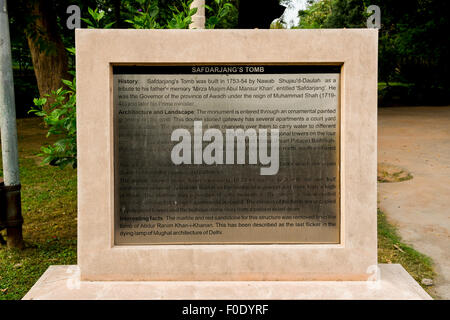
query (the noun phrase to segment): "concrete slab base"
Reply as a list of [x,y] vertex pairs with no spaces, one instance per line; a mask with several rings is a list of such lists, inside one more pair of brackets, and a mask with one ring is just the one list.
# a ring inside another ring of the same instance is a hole
[[375,281],[80,281],[79,266],[50,266],[39,280],[23,298],[25,300],[41,299],[48,300],[120,300],[131,299],[135,300],[156,299],[188,300],[203,299],[208,300],[217,299],[230,300],[253,299],[257,300],[272,299],[276,300],[281,299],[293,300],[300,299],[404,299],[428,300],[432,299],[406,271],[400,264],[379,264],[379,280]]

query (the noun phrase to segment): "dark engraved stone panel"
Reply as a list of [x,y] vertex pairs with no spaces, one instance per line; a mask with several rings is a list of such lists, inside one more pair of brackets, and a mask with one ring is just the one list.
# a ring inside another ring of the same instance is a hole
[[135,244],[222,244],[339,243],[339,98],[340,68],[335,66],[249,65],[190,66],[177,65],[173,66],[114,66],[113,71],[115,189],[115,213],[114,240],[116,245]]

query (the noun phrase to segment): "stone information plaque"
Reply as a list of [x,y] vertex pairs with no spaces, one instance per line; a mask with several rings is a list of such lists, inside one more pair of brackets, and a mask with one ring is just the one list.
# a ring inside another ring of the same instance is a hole
[[231,244],[340,243],[339,166],[339,109],[340,67],[320,65],[158,65],[154,66],[113,66],[115,214],[114,241],[115,245],[150,244]]

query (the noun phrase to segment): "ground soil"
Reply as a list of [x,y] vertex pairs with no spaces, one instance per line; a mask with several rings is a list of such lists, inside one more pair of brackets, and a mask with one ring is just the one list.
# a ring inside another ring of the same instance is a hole
[[437,276],[435,280],[435,291],[437,296],[444,299],[450,299],[450,107],[411,107],[383,108],[379,110],[378,137],[378,162],[399,168],[411,174],[413,178],[407,181],[388,183],[378,183],[379,206],[386,214],[389,221],[397,226],[400,234],[405,242],[411,245],[417,250],[429,256],[434,260]]

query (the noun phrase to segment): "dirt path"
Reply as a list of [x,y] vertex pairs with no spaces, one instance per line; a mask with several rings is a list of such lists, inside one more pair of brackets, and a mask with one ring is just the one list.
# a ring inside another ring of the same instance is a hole
[[435,281],[435,292],[441,298],[450,300],[450,106],[448,107],[410,107],[388,108],[379,109],[378,138],[378,162],[392,164],[408,170],[413,176],[413,180],[393,183],[379,183],[378,188],[380,207],[386,214],[390,221],[398,226],[399,232],[403,239],[419,251],[431,257],[435,263],[435,269],[438,275]]

